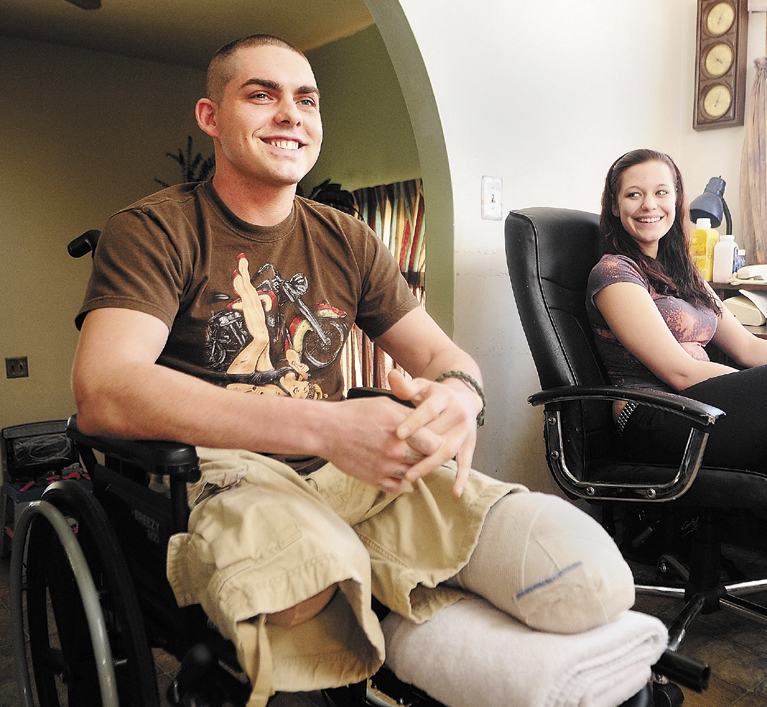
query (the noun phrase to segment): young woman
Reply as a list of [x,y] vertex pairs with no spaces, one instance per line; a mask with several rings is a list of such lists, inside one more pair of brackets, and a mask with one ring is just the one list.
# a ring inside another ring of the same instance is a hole
[[[726,415],[715,424],[705,452],[705,464],[767,472],[767,341],[749,333],[721,302],[697,270],[689,252],[689,217],[681,174],[672,159],[663,153],[643,149],[630,152],[617,159],[608,172],[603,193],[600,227],[603,256],[590,274],[586,304],[597,346],[613,384],[678,392],[726,411]],[[678,462],[689,433],[689,424],[679,417],[647,406],[617,401],[612,411],[619,431],[637,460]],[[704,347],[711,341],[740,367],[736,368],[711,361]]]

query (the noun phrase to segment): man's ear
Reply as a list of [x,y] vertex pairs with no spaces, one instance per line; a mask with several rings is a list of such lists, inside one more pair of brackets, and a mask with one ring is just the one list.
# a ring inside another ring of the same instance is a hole
[[217,105],[207,98],[202,98],[197,103],[195,109],[195,117],[200,128],[211,137],[215,138],[219,137],[216,119]]

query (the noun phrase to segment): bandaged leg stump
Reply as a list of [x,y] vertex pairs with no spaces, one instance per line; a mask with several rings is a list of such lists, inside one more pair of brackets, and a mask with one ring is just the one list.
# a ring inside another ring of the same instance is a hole
[[614,541],[599,523],[565,499],[553,495],[537,493],[511,493],[494,505],[488,514],[477,546],[467,566],[448,582],[481,597],[531,627],[542,631],[558,633],[579,633],[613,621],[634,605],[634,577]]

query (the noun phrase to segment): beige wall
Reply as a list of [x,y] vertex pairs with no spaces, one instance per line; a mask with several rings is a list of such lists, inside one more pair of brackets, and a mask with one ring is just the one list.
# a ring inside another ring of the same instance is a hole
[[[32,421],[67,417],[75,410],[69,387],[70,368],[78,336],[72,321],[80,303],[90,270],[89,259],[74,260],[66,254],[66,244],[81,232],[102,226],[112,212],[160,188],[155,177],[172,184],[180,180],[177,165],[164,154],[186,147],[187,135],[193,135],[197,152],[212,154],[212,143],[195,125],[193,107],[204,86],[203,71],[4,37],[0,43],[0,143],[3,147],[0,189],[0,358],[28,356],[30,377],[10,380],[0,370],[0,427]],[[312,186],[330,176],[349,189],[419,176],[418,159],[398,83],[376,28],[310,53],[323,94],[323,115],[327,136],[323,159],[307,182]],[[344,77],[350,79],[343,89],[334,88]]]
[[[526,398],[540,387],[515,307],[506,267],[503,222],[480,219],[480,187],[483,174],[503,179],[503,211],[541,205],[597,211],[607,167],[624,152],[641,146],[670,152],[678,161],[694,197],[712,175],[722,174],[728,182],[727,195],[737,225],[738,177],[743,128],[692,131],[696,0],[611,0],[524,2],[520,0],[473,0],[469,13],[463,0],[365,0],[383,35],[399,77],[405,86],[419,61],[433,93],[436,116],[430,123],[442,127],[447,164],[422,159],[428,209],[440,209],[440,196],[430,198],[428,185],[448,178],[449,193],[444,202],[451,211],[454,265],[454,339],[477,358],[485,378],[488,401],[487,422],[479,434],[475,461],[478,469],[543,490],[554,489],[544,458],[542,412],[527,405]],[[751,14],[749,34],[749,60],[765,53],[765,13]],[[404,91],[409,108],[423,105],[423,88]],[[429,139],[429,121],[414,122],[418,146]],[[403,40],[409,32],[415,39],[410,43]]]
[[192,107],[203,83],[198,71],[5,37],[0,44],[0,87],[3,100],[0,109],[0,144],[4,145],[0,178],[0,332],[2,357],[28,356],[30,377],[10,380],[0,374],[0,427],[31,421],[69,416],[74,408],[69,388],[69,373],[76,341],[73,317],[79,306],[90,268],[87,259],[75,261],[66,254],[66,243],[89,228],[100,228],[112,211],[159,188],[153,178],[176,181],[175,164],[163,155],[185,145],[187,136],[195,128]]

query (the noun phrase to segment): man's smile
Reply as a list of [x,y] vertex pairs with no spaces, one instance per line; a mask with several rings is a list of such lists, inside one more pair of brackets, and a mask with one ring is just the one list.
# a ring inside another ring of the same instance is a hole
[[263,138],[262,141],[271,146],[281,148],[281,149],[296,150],[303,146],[302,143],[295,140],[274,138]]

